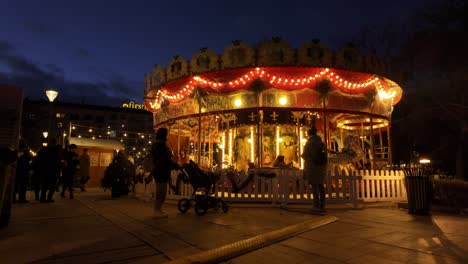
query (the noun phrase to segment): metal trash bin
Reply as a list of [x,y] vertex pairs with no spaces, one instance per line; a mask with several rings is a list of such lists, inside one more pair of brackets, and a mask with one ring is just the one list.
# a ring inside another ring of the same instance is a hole
[[421,214],[425,215],[429,213],[431,209],[432,197],[432,183],[430,179],[431,171],[429,168],[412,168],[405,170],[405,182],[407,191],[408,209],[408,213],[413,214]]

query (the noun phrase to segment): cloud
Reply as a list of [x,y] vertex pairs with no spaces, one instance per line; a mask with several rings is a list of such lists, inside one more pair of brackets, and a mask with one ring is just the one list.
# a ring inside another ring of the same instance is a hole
[[5,67],[10,71],[6,72],[0,72],[0,83],[6,83],[15,84],[24,88],[26,96],[32,99],[44,99],[44,89],[47,87],[53,87],[59,90],[59,100],[69,102],[85,102],[90,104],[109,105],[118,105],[123,101],[139,99],[138,93],[139,87],[143,87],[143,83],[129,81],[122,77],[117,76],[113,76],[94,83],[68,80],[64,79],[65,73],[63,68],[57,65],[51,64],[46,64],[43,68],[18,53],[10,43],[0,40],[0,65]]
[[92,58],[92,55],[90,51],[84,48],[79,48],[75,51],[75,55],[79,58],[84,59],[88,59]]
[[23,25],[25,29],[26,30],[33,33],[44,34],[54,33],[53,32],[54,30],[49,26],[46,25],[42,23],[30,21],[26,21]]
[[8,42],[0,40],[0,54],[9,52],[14,50],[14,49]]

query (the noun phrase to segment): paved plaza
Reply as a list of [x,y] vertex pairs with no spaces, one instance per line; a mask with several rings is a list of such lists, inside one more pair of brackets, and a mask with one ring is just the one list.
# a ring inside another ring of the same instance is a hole
[[118,199],[110,199],[110,193],[99,190],[93,190],[78,194],[74,200],[56,198],[56,203],[46,204],[34,202],[14,205],[12,222],[8,228],[0,231],[0,263],[162,263],[179,260],[184,257],[215,249],[219,247],[306,222],[320,222],[326,217],[336,217],[337,220],[255,250],[238,255],[225,261],[225,263],[434,263],[468,263],[468,242],[467,217],[451,214],[434,213],[430,216],[413,216],[391,204],[366,205],[358,210],[343,206],[331,206],[325,216],[311,214],[306,206],[291,206],[287,209],[275,208],[268,204],[232,204],[228,213],[212,212],[200,217],[191,210],[186,214],[179,214],[175,202],[169,201],[166,207],[169,217],[165,219],[152,219],[152,203],[131,196]]

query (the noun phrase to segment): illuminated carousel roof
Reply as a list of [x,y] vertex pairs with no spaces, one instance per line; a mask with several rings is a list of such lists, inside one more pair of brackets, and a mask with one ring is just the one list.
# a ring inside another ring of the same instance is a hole
[[397,83],[381,76],[389,73],[389,67],[373,54],[363,55],[356,48],[349,46],[334,52],[322,45],[317,41],[307,43],[297,50],[292,48],[283,40],[275,38],[271,41],[264,41],[255,49],[239,41],[234,41],[232,45],[224,49],[224,54],[220,55],[207,49],[202,49],[188,61],[180,56],[175,56],[165,69],[157,64],[150,75],[145,75],[145,104],[148,110],[153,111],[159,109],[164,101],[171,103],[178,103],[191,96],[197,87],[208,94],[229,94],[248,89],[255,89],[254,80],[260,80],[266,90],[272,88],[285,91],[297,91],[303,89],[317,89],[317,84],[324,80],[328,80],[331,85],[331,89],[337,89],[346,94],[364,94],[373,90],[382,98],[390,99],[393,106],[401,99],[402,89]]

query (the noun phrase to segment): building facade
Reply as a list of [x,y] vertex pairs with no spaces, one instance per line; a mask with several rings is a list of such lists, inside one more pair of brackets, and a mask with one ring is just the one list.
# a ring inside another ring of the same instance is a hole
[[[22,139],[33,151],[37,151],[45,143],[51,138],[56,138],[58,144],[65,146],[69,143],[69,137],[97,139],[112,139],[117,140],[125,145],[125,151],[136,160],[140,159],[146,155],[150,148],[153,138],[153,134],[152,114],[146,110],[127,107],[129,104],[124,104],[123,107],[114,107],[58,102],[51,103],[45,100],[35,101],[25,99],[23,109],[22,132]],[[132,101],[131,105],[135,105]]]

